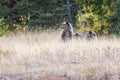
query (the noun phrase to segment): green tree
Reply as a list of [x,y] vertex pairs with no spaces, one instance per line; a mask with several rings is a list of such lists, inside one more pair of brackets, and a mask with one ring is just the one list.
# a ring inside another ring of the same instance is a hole
[[[11,26],[9,26],[10,30],[13,30],[17,28],[18,30],[18,27],[22,27],[28,25],[29,25],[30,28],[34,27],[35,28],[37,26],[41,26],[43,27],[48,26],[48,27],[52,26],[56,26],[60,25],[61,21],[62,23],[64,19],[67,18],[67,8],[66,1],[60,0],[4,0],[6,1],[0,0],[0,12],[1,12],[0,16],[1,18],[5,18],[7,23]],[[21,17],[25,18],[23,19],[25,20],[20,20]],[[29,21],[28,19],[29,17]],[[24,23],[26,24],[23,24]]]
[[115,8],[116,6],[115,11],[115,15],[114,26],[109,30],[111,30],[111,34],[113,34],[120,35],[120,0],[116,0],[115,6],[116,4]]
[[35,0],[33,1],[31,0],[31,9],[30,7],[31,11],[30,9],[31,18],[30,23],[33,27],[33,25],[38,25],[45,26],[43,25],[52,26],[57,25],[63,21],[64,19],[65,17],[66,19],[67,13],[66,6],[66,2],[62,0]]
[[113,25],[114,16],[115,16],[114,12],[113,8],[114,10],[115,0],[76,0],[76,2],[80,5],[81,9],[78,14],[77,19],[78,20],[77,25],[79,28],[80,32],[85,32],[91,30],[97,32],[99,34],[108,34],[110,33],[110,29]]
[[5,19],[4,18],[0,18],[0,36],[3,36],[4,35],[9,31],[8,28],[9,25],[5,23]]
[[[14,0],[4,0],[6,1],[0,0],[0,4],[1,2],[0,7],[0,13],[1,11],[0,17],[5,19],[4,22],[9,25],[8,28],[10,31],[17,30],[18,28],[21,29],[26,27],[28,20],[29,19],[27,19],[29,15],[28,14],[29,12],[27,7],[28,3],[26,1]],[[23,17],[21,20],[21,15]]]

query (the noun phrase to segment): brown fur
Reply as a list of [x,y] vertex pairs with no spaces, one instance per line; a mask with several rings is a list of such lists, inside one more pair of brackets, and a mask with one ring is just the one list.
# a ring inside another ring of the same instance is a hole
[[61,37],[63,41],[64,39],[64,41],[68,39],[72,39],[73,33],[73,29],[71,25],[68,21],[65,21],[62,25],[62,30]]
[[81,34],[76,33],[74,36],[76,37],[74,38],[81,39],[85,39],[90,40],[97,39],[97,37],[96,33],[92,31],[89,31],[85,33],[80,35]]

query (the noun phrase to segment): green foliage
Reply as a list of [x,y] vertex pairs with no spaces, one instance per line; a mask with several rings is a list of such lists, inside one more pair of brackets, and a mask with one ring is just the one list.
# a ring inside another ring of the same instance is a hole
[[[30,20],[25,19],[26,21],[26,25],[30,28],[34,27],[35,29],[37,25],[38,26],[42,27],[46,26],[50,27],[53,26],[57,26],[57,27],[59,26],[61,22],[63,22],[68,15],[67,10],[66,0],[65,1],[61,0],[33,0],[8,0],[9,1],[11,2],[9,3],[6,2],[7,0],[3,1],[4,0],[0,0],[0,12],[1,12],[0,16],[1,18],[5,18],[8,24],[9,24],[9,28],[10,30],[14,30],[17,28],[13,25],[16,25],[22,28],[23,26],[22,21],[19,20],[19,19],[21,16],[26,17],[30,16]],[[8,5],[11,3],[12,3],[12,6]],[[11,1],[15,1],[14,3]]]
[[[29,14],[27,13],[28,9],[27,11],[26,6],[27,2],[26,4],[23,0],[23,2],[21,1],[20,0],[18,4],[18,1],[16,0],[16,4],[15,2],[13,7],[7,6],[7,4],[3,3],[6,1],[1,1],[0,8],[1,12],[0,17],[3,18],[4,18],[4,24],[7,24],[7,27],[9,31],[22,30],[26,30],[26,28],[28,20]],[[3,29],[2,32],[5,32]],[[11,1],[13,0],[9,0]]]
[[100,0],[102,1],[94,0],[86,0],[80,1],[82,0],[76,0],[80,5],[81,6],[81,10],[79,12],[77,16],[77,25],[79,28],[80,32],[83,32],[81,33],[91,30],[97,32],[99,34],[105,34],[105,35],[110,33],[110,29],[113,24],[114,15],[115,15],[113,11],[114,4],[113,0]]
[[5,23],[5,19],[4,18],[0,18],[0,36],[1,36],[5,35],[8,31],[8,27],[9,25]]
[[116,4],[115,2],[116,6],[115,13],[116,11],[115,15],[116,14],[115,18],[116,17],[115,23],[113,24],[115,24],[111,29],[111,33],[113,34],[120,35],[120,0],[116,0]]
[[43,1],[33,0],[35,1],[31,1],[31,5],[32,7],[30,11],[31,16],[30,25],[33,25],[31,26],[36,25],[45,26],[43,25],[49,26],[53,26],[57,25],[63,21],[67,14],[67,9],[66,11],[67,5],[66,7],[65,1],[59,0],[51,0],[53,1],[47,0],[41,0]]
[[19,21],[22,21],[20,23],[16,23],[16,22],[11,25],[12,26],[16,29],[14,30],[22,31],[26,31],[28,27],[26,22],[30,19],[28,15],[27,17],[25,16],[20,16],[19,19]]
[[[28,29],[35,29],[39,27],[46,28],[52,27],[55,26],[58,28],[58,27],[64,20],[68,18],[67,5],[66,0],[26,0],[0,0],[0,24],[0,35],[6,34],[6,32],[11,31],[19,30],[21,31],[25,31]],[[76,24],[79,29],[80,32],[83,33],[90,30],[97,32],[99,34],[115,34],[119,35],[120,33],[120,0],[70,0],[71,11],[72,17],[74,24]],[[78,10],[78,6],[80,7],[79,12]],[[77,18],[77,23],[75,23],[75,22]],[[77,13],[77,17],[76,15]]]

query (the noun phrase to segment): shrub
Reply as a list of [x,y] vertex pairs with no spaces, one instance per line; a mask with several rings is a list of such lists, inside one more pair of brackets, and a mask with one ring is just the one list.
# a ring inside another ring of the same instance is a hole
[[115,17],[116,19],[114,24],[115,24],[110,30],[112,34],[120,35],[120,0],[116,0],[116,1],[115,5],[116,3],[115,14],[116,16]]
[[0,18],[0,36],[3,36],[4,35],[9,31],[8,28],[9,25],[5,23],[5,19],[4,18]]
[[88,13],[80,15],[80,14],[79,12],[77,19],[78,19],[77,24],[78,28],[79,26],[79,30],[82,34],[83,33],[90,30],[93,31],[94,31],[100,34],[108,34],[109,32],[109,28],[111,24],[109,23],[107,19],[104,18],[100,19],[100,16],[96,14],[92,13]]
[[103,0],[100,2],[96,0],[89,1],[85,0],[84,1],[84,2],[79,1],[81,0],[76,0],[81,3],[79,3],[81,7],[81,10],[80,8],[79,12],[77,16],[77,27],[78,27],[80,32],[83,33],[90,30],[94,31],[101,35],[102,34],[106,35],[110,33],[110,30],[113,25],[113,21],[115,14],[114,10],[113,12],[114,5],[113,3],[115,2],[111,2],[108,0],[104,1],[106,0]]

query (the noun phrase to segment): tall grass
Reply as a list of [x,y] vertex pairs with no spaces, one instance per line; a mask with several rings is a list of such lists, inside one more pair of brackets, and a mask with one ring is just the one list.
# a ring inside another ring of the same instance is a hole
[[20,32],[16,34],[11,34],[7,36],[0,37],[0,73],[2,74],[6,74],[13,73],[11,74],[22,73],[26,73],[38,71],[44,74],[60,74],[77,75],[81,75],[85,76],[87,75],[89,76],[97,74],[98,75],[102,75],[102,74],[107,72],[114,73],[120,73],[120,39],[116,38],[99,37],[97,41],[95,40],[91,41],[83,40],[75,40],[77,39],[70,40],[65,42],[61,41],[60,36],[60,31],[59,31],[49,30],[51,31],[35,32],[28,32],[24,33]]

